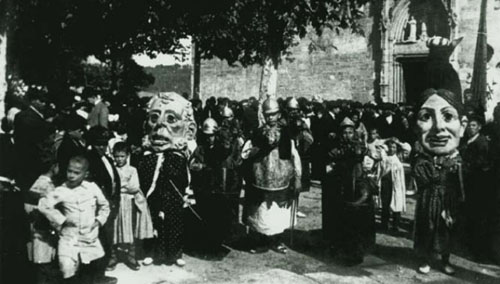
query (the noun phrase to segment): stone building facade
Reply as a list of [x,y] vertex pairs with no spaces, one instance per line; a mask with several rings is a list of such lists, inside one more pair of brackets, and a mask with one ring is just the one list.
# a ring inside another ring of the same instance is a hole
[[[424,75],[428,51],[425,43],[426,37],[439,36],[453,39],[463,36],[463,40],[450,59],[460,76],[464,90],[469,86],[472,69],[478,24],[480,0],[374,0],[364,8],[365,16],[362,20],[365,34],[354,34],[349,31],[334,32],[326,30],[321,37],[316,36],[312,30],[292,51],[292,61],[285,60],[279,70],[277,96],[311,97],[318,94],[326,99],[350,99],[366,102],[371,100],[397,102],[412,102],[415,95],[422,91],[420,82]],[[237,99],[253,96],[258,97],[261,69],[257,66],[246,68],[228,66],[224,61],[216,60],[201,61],[201,94],[203,99],[212,96],[226,96]],[[500,0],[488,0],[488,41],[496,52],[490,64],[494,67],[500,59]]]
[[[429,37],[436,36],[452,39],[463,37],[463,41],[450,58],[450,62],[460,76],[464,90],[469,87],[472,70],[479,17],[480,0],[385,0],[380,2],[380,15],[373,17],[380,32],[380,49],[375,57],[376,87],[381,100],[395,102],[413,102],[413,98],[423,90],[419,83],[425,71],[428,52],[425,42]],[[500,17],[498,1],[489,1],[488,17],[489,29],[488,40],[495,50],[500,51],[500,27],[498,23]],[[491,64],[498,61],[498,54],[496,54]]]

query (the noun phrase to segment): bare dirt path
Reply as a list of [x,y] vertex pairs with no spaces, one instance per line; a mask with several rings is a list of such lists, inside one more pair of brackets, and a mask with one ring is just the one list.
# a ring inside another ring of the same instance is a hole
[[377,246],[373,253],[367,256],[363,264],[353,267],[342,266],[329,255],[327,247],[321,239],[321,189],[315,185],[310,192],[301,194],[299,205],[300,211],[306,214],[307,218],[299,218],[295,233],[294,245],[285,256],[272,251],[255,255],[233,248],[226,257],[220,261],[208,260],[198,256],[185,255],[187,264],[183,269],[175,266],[153,266],[142,267],[139,272],[132,271],[122,264],[118,265],[117,269],[108,274],[119,278],[119,284],[215,283],[291,283],[295,284],[308,283],[393,283],[397,284],[406,283],[500,283],[500,267],[486,264],[479,264],[458,256],[453,255],[451,259],[452,263],[456,264],[457,272],[455,276],[448,276],[437,270],[433,270],[427,275],[418,274],[415,270],[418,264],[411,250],[412,246],[410,229],[413,218],[414,199],[408,199],[408,211],[403,216],[406,222],[403,226],[406,230],[396,236],[377,233]]

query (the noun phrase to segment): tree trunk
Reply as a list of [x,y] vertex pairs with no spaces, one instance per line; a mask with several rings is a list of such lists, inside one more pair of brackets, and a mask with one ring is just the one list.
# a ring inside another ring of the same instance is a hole
[[199,50],[195,40],[192,40],[191,45],[191,58],[192,62],[191,81],[191,97],[194,99],[200,99],[201,101],[200,86],[201,63],[201,60]]
[[7,83],[6,78],[7,80],[6,74],[7,70],[6,65],[7,67],[7,32],[5,31],[0,34],[0,121],[5,115],[5,97],[7,90]]
[[279,67],[278,59],[268,58],[262,68],[260,88],[259,97],[261,101],[269,97],[276,97],[277,86],[278,76],[278,65]]

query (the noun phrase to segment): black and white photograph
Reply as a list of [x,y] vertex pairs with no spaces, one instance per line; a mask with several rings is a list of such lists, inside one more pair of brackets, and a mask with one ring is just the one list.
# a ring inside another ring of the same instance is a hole
[[307,284],[500,283],[500,0],[4,0],[0,0],[0,284]]

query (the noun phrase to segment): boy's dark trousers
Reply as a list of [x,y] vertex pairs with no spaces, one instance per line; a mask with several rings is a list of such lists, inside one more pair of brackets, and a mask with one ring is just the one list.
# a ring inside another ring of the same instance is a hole
[[103,226],[99,228],[99,239],[104,250],[105,256],[95,261],[96,262],[95,266],[97,277],[101,277],[101,278],[105,276],[106,269],[109,263],[112,256],[115,256],[113,249],[113,245],[114,223],[115,216],[112,217],[111,214],[107,221]]
[[50,262],[52,263],[35,264],[36,275],[36,279],[35,283],[38,284],[56,284],[61,283],[62,278],[57,261]]
[[[382,178],[381,183],[381,202],[382,206],[381,217],[381,224],[383,229],[388,229],[388,225],[390,216],[390,210],[391,212],[390,206],[392,198],[392,177],[391,173],[389,173]],[[397,229],[399,225],[400,217],[400,212],[393,212],[393,229]]]

